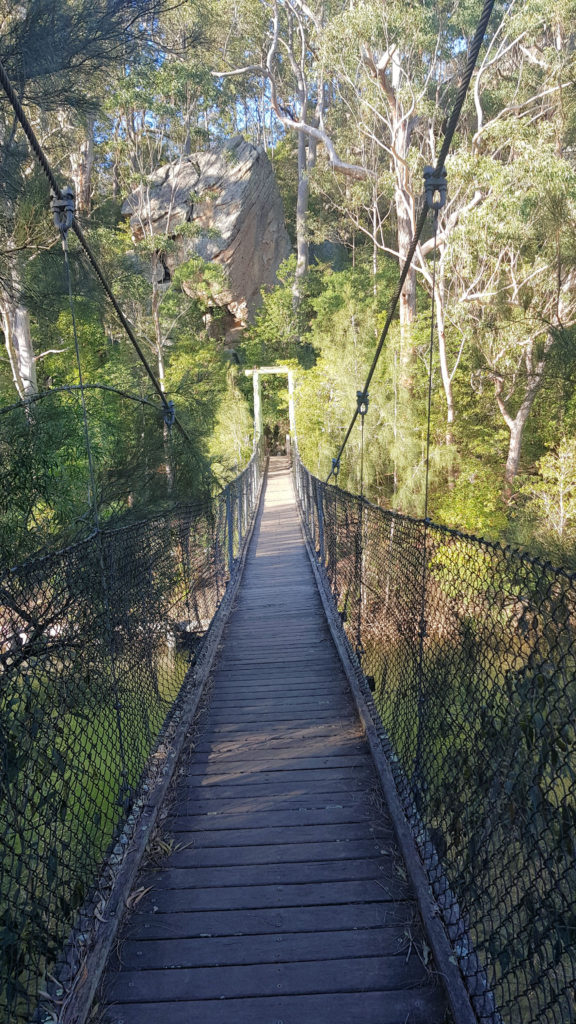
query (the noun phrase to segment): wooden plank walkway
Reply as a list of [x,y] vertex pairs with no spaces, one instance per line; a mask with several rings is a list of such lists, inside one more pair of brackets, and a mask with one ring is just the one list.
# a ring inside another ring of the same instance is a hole
[[263,514],[256,528],[237,602],[226,630],[207,715],[191,760],[180,773],[167,824],[175,848],[156,871],[143,874],[137,885],[152,887],[131,912],[103,986],[104,1019],[111,1024],[438,1024],[445,1020],[445,999],[430,972],[417,918],[386,810],[382,809],[373,767],[327,625],[302,537],[286,460],[271,460]]

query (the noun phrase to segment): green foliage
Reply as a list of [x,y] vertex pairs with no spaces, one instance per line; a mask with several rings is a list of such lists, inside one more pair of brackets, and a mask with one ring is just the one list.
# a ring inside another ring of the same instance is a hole
[[538,475],[527,479],[520,492],[527,500],[522,512],[523,526],[531,547],[541,550],[553,552],[557,560],[568,561],[573,565],[576,561],[576,439],[564,437],[556,448],[541,458],[537,462]]
[[[501,6],[493,26],[490,56],[478,75],[476,103],[465,108],[449,161],[449,206],[439,219],[446,241],[438,255],[447,358],[457,418],[448,426],[437,350],[433,366],[429,511],[442,522],[474,532],[540,545],[569,559],[572,534],[548,528],[544,504],[557,498],[543,458],[576,430],[574,351],[576,182],[570,148],[576,135],[573,47],[567,46],[575,0],[557,0],[544,11],[541,0],[530,0],[520,8]],[[65,24],[59,7],[49,25],[41,4],[33,3],[24,22],[6,9],[6,55],[52,158],[67,172],[92,121],[95,158],[89,238],[183,422],[193,431],[197,487],[211,458],[220,475],[247,455],[246,401],[251,402],[247,380],[227,381],[228,357],[211,334],[225,282],[222,269],[193,258],[158,284],[162,260],[177,255],[190,224],[162,237],[150,230],[135,244],[119,214],[122,199],[165,163],[240,130],[266,147],[271,156],[293,239],[298,178],[297,135],[273,120],[268,82],[256,75],[215,76],[212,72],[259,62],[270,36],[266,5],[206,0],[161,12],[144,5],[135,24],[124,1],[106,13],[99,1],[94,5],[77,4]],[[322,30],[299,6],[302,34],[291,32],[289,7],[280,2],[278,12],[283,51],[308,41],[301,55],[309,77],[306,115],[312,124],[318,81],[327,82],[321,121],[340,157],[366,168],[365,177],[334,174],[323,145],[306,140],[310,194],[305,233],[313,245],[338,244],[339,264],[313,266],[295,302],[295,257],[286,261],[237,349],[245,366],[288,362],[296,368],[299,447],[310,465],[326,476],[351,416],[397,279],[399,177],[395,162],[394,111],[410,111],[410,137],[401,162],[406,203],[417,202],[422,165],[433,161],[477,15],[474,5],[448,6],[330,2],[322,5]],[[394,324],[372,384],[365,426],[364,487],[370,499],[420,515],[424,501],[430,253],[420,262],[416,320],[402,337]],[[15,267],[30,320],[40,390],[78,384],[62,260],[46,214],[47,188],[18,137],[2,157],[6,184],[2,217],[4,277]],[[65,400],[50,399],[24,423],[6,428],[9,470],[37,481],[38,502],[28,500],[36,485],[25,486],[19,514],[38,540],[67,519],[84,522],[87,485],[80,421]],[[73,245],[72,268],[82,365],[88,384],[103,384],[155,401],[148,381]],[[138,446],[114,415],[100,394],[90,413],[103,516],[139,505],[138,493],[160,499],[162,473],[144,471],[142,487],[128,479],[144,458],[143,437],[156,453],[147,464],[162,463],[164,446],[147,427]],[[503,492],[503,470],[510,442],[509,418],[517,416],[539,365],[543,366],[521,440],[521,487]],[[271,378],[264,383],[264,417],[270,428],[286,425],[286,382]],[[295,112],[302,101],[289,59],[274,62],[278,98]],[[360,431],[353,430],[339,480],[354,490],[360,485]],[[7,354],[0,361],[0,401],[7,406],[14,397]],[[35,429],[47,445],[46,468],[31,458],[29,436]],[[37,44],[58,35],[58,54],[49,67]],[[59,464],[61,495],[46,481],[55,461]],[[11,455],[12,437],[23,447],[20,466]],[[13,515],[5,510],[5,537],[11,536]],[[130,472],[119,469],[122,450],[130,461]],[[379,73],[370,64],[389,54]],[[147,406],[137,414],[157,423]]]
[[253,419],[247,403],[238,386],[237,374],[232,368],[228,375],[227,386],[221,400],[214,428],[209,444],[209,452],[212,458],[211,468],[218,481],[223,485],[230,479],[236,476],[242,467],[247,464],[252,454],[253,436]]
[[457,526],[467,532],[493,540],[497,540],[506,534],[509,521],[509,514],[502,495],[502,483],[499,468],[479,459],[475,460],[463,458],[458,473],[457,479],[441,494],[437,496],[434,502],[434,517],[439,522],[451,526]]
[[294,301],[293,289],[296,267],[296,257],[292,254],[280,266],[277,273],[278,285],[270,290],[262,292],[262,304],[256,313],[254,324],[248,327],[243,336],[242,345],[243,361],[249,366],[283,363],[287,360],[296,359],[304,365],[309,365],[313,358],[308,341],[304,336],[307,326],[308,302],[305,296],[299,304]]

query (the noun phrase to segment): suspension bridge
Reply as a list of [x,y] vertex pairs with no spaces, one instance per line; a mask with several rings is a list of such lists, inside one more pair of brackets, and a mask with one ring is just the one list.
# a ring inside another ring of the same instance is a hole
[[[60,550],[26,557],[0,575],[0,1011],[9,1024],[112,1024],[247,1021],[418,1024],[565,1024],[576,1019],[576,763],[575,690],[576,576],[518,551],[389,511],[313,477],[295,454],[292,468],[256,452],[245,471],[218,493],[115,527],[99,519],[89,437],[87,391],[75,345],[95,524],[92,533]],[[336,482],[341,458],[358,416],[363,430],[371,382],[429,210],[438,211],[445,188],[444,164],[494,1],[486,0],[436,166],[426,170],[426,197],[365,385],[331,472]],[[71,195],[60,188],[1,64],[0,82],[54,193],[53,214],[62,236],[74,319],[66,236],[73,229],[158,395],[167,429],[191,440],[157,381],[74,215]],[[257,418],[259,372],[288,373],[286,366],[252,370]]]
[[259,517],[240,588],[215,666],[208,709],[174,787],[165,824],[175,850],[158,865],[149,864],[138,884],[146,891],[129,918],[118,945],[117,964],[104,979],[102,994],[109,1022],[176,1021],[222,1022],[271,1020],[345,1022],[442,1021],[445,1002],[431,966],[423,961],[423,937],[388,813],[382,810],[377,780],[330,633],[304,545],[286,460],[272,458]]
[[119,528],[100,529],[85,540],[14,567],[0,579],[2,715],[1,866],[2,918],[1,970],[3,1019],[19,1024],[71,1024],[91,1018],[116,1024],[140,1021],[445,1021],[518,1024],[569,1021],[574,1016],[574,844],[575,823],[574,640],[576,577],[515,551],[378,508],[310,475],[295,454],[293,468],[257,453],[245,471],[215,497]]

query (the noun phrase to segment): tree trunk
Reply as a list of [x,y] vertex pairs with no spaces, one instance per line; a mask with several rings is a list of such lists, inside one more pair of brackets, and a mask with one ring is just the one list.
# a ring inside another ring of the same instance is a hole
[[538,389],[536,386],[529,394],[522,404],[516,416],[509,426],[510,434],[508,452],[505,470],[505,480],[504,493],[507,498],[511,497],[515,478],[518,472],[520,460],[523,432]]
[[504,497],[508,500],[512,496],[514,481],[518,471],[519,467],[523,434],[524,429],[543,378],[544,366],[542,362],[537,371],[529,377],[524,399],[514,418],[509,413],[501,396],[502,382],[497,382],[496,398],[501,413],[510,432],[508,452],[505,470],[504,489]]
[[163,337],[160,319],[161,290],[158,282],[158,278],[162,270],[161,262],[157,254],[154,254],[151,265],[152,287],[152,298],[151,305],[152,317],[154,328],[154,336],[158,370],[158,378],[161,390],[165,392],[164,336]]
[[[413,367],[415,356],[413,344],[412,329],[416,313],[416,273],[412,268],[408,274],[400,296],[399,312],[400,320],[401,354],[400,352],[401,374],[400,385],[411,392],[413,385]],[[405,262],[412,235],[412,226],[403,200],[398,198],[397,190],[398,251],[400,256],[399,264],[401,270]]]
[[[372,255],[372,273],[373,297],[377,300],[378,290],[377,282],[378,264],[378,240],[377,236],[378,228],[378,200],[376,187],[374,187],[372,201],[372,236],[373,240]],[[378,337],[378,328],[375,324],[374,336]]]
[[302,283],[307,273],[309,264],[309,248],[307,234],[307,217],[309,201],[309,184],[307,160],[307,139],[301,131],[298,135],[298,181],[296,219],[297,264],[293,292],[295,303],[299,303],[302,297]]
[[[35,358],[30,329],[30,322],[28,312],[14,294],[10,295],[3,291],[0,295],[0,310],[1,324],[15,388],[21,399],[37,394],[38,390]],[[12,275],[12,283],[17,284],[13,270]]]
[[445,395],[447,411],[446,443],[450,446],[453,442],[453,436],[452,425],[455,420],[455,407],[453,394],[452,381],[449,373],[446,348],[444,309],[444,291],[443,282],[436,284],[434,299],[438,340],[441,377]]
[[[393,144],[395,153],[394,168],[396,178],[395,199],[399,261],[400,270],[403,269],[410,247],[413,231],[413,198],[411,192],[407,161],[412,131],[411,125],[401,121],[393,125]],[[416,315],[416,271],[412,267],[408,273],[401,293],[399,309],[401,337],[401,385],[410,391],[413,384],[412,369],[415,358],[415,353],[412,341],[412,328]],[[395,118],[400,115],[396,110]]]
[[[161,289],[158,284],[158,275],[161,268],[159,257],[155,254],[152,260],[152,316],[154,327],[156,356],[157,360],[158,380],[161,390],[165,393],[165,375],[164,342],[160,320]],[[168,497],[172,494],[174,482],[174,471],[172,463],[172,451],[170,430],[165,422],[163,428],[164,464]]]
[[71,171],[75,189],[76,207],[77,212],[86,215],[90,214],[91,204],[92,174],[94,162],[94,118],[89,118],[87,124],[86,137],[76,152],[70,155]]

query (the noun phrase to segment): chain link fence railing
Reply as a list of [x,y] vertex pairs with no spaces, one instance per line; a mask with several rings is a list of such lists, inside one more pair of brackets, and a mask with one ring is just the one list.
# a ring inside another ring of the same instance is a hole
[[576,1018],[576,576],[506,547],[384,510],[311,476],[296,458],[296,484],[306,529],[323,569],[351,649],[373,694],[373,707],[407,817],[478,1018],[484,1024],[567,1024]]
[[20,564],[0,575],[0,1019],[11,1024],[28,1024],[34,1017],[38,997],[79,910],[87,898],[130,810],[145,770],[174,711],[191,661],[201,645],[235,567],[255,509],[263,466],[262,456],[256,454],[244,472],[215,497],[116,529],[101,530],[67,548]]

